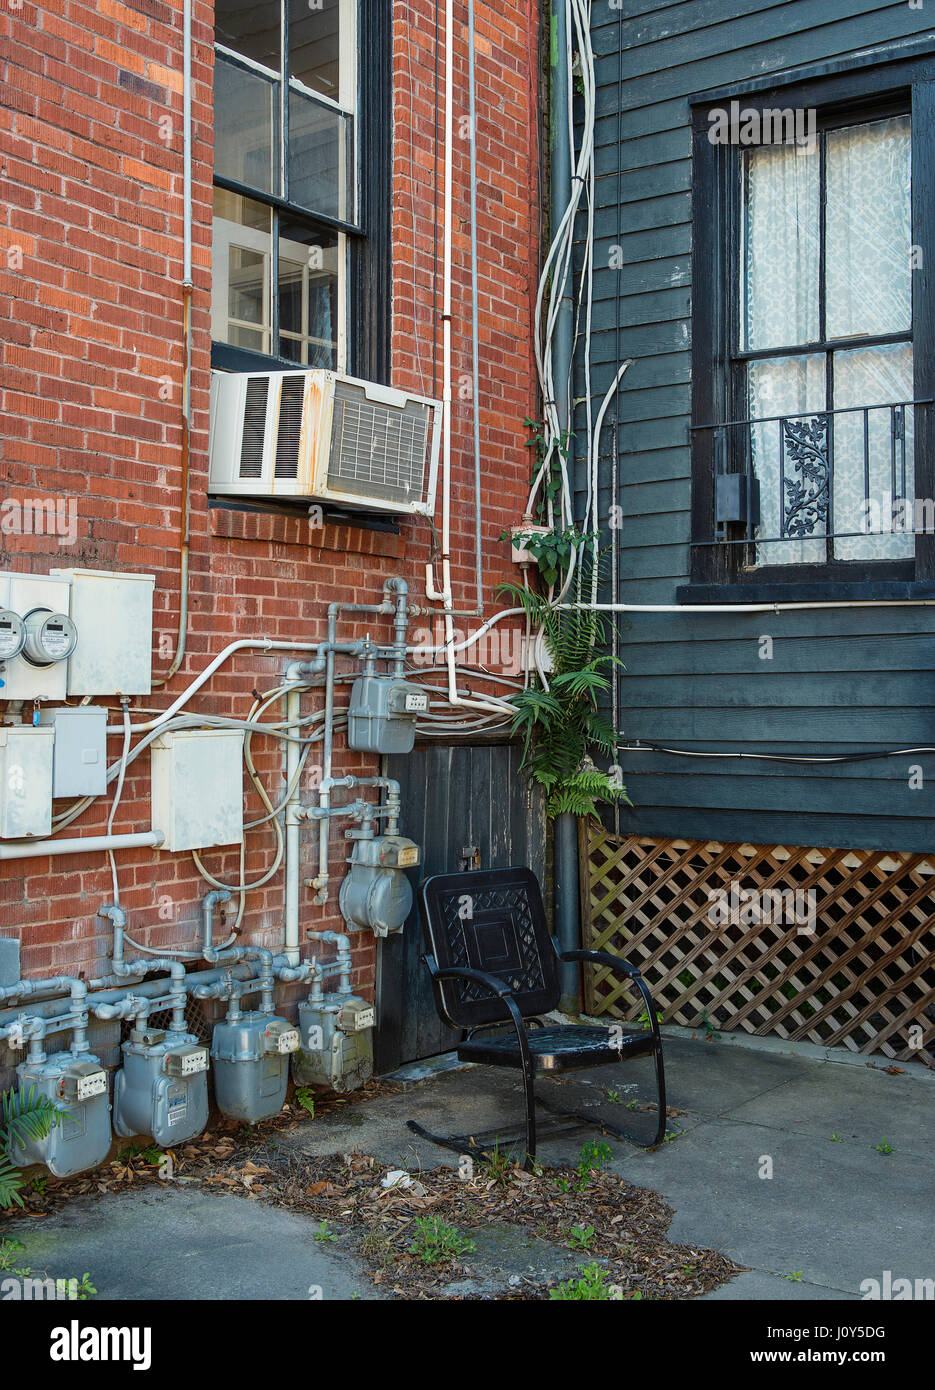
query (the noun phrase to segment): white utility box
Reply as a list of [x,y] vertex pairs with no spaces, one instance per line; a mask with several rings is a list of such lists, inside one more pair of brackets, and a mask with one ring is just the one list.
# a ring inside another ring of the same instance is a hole
[[[39,576],[14,572],[1,572],[0,577],[0,609],[10,610],[24,620],[31,613],[41,612],[70,616],[70,584],[68,578]],[[4,683],[0,690],[0,700],[64,700],[67,692],[67,660],[55,660],[46,665],[33,664],[24,653],[5,663],[0,678]]]
[[89,705],[43,709],[40,714],[40,726],[52,726],[55,732],[53,767],[53,797],[78,797],[103,795],[107,789],[106,731],[107,727],[107,710],[100,706]]
[[152,645],[152,617],[155,577],[151,575],[77,569],[50,571],[52,578],[68,578],[71,586],[71,617],[79,631],[78,645],[68,662],[67,693],[73,696],[113,694],[138,695],[151,693]]
[[15,725],[0,727],[0,838],[47,837],[51,831],[54,728]]
[[236,729],[170,731],[159,735],[151,744],[152,827],[165,835],[163,849],[174,852],[240,843],[243,837],[243,733]]

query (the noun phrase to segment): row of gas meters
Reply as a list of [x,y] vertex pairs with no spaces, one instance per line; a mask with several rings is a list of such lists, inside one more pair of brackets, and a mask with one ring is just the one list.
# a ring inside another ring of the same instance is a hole
[[286,1096],[290,1065],[296,1085],[321,1085],[340,1092],[354,1090],[372,1077],[373,1006],[354,996],[325,995],[320,1001],[300,1003],[298,1026],[268,1013],[250,1012],[214,1025],[210,1049],[190,1033],[136,1028],[122,1045],[123,1063],[114,1077],[112,1126],[107,1072],[94,1055],[63,1051],[39,1061],[25,1061],[16,1068],[20,1091],[46,1095],[58,1111],[58,1120],[43,1138],[28,1140],[12,1148],[12,1159],[19,1167],[42,1162],[56,1177],[67,1177],[102,1163],[111,1149],[112,1132],[121,1137],[150,1136],[160,1148],[172,1148],[200,1134],[208,1124],[208,1076],[210,1070],[216,1104],[222,1113],[252,1124],[280,1113]]

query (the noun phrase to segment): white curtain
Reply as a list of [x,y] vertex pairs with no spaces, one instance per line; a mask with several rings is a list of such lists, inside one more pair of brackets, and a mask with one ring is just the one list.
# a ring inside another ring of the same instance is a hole
[[[826,199],[824,252],[827,338],[854,337],[855,348],[833,354],[833,408],[912,400],[912,348],[908,343],[861,349],[859,339],[911,329],[911,277],[910,124],[908,115],[830,131],[826,136]],[[821,260],[820,155],[817,143],[813,149],[780,144],[746,152],[742,269],[742,347],[749,351],[801,346],[820,340],[819,279]],[[861,413],[834,416],[831,512],[834,532],[865,532],[874,517],[882,518],[886,533],[843,537],[833,544],[836,559],[890,559],[913,554],[912,535],[889,531],[894,502],[904,495],[912,511],[912,410],[906,410],[906,466],[904,483],[898,454],[895,497],[892,484],[891,411],[877,409],[868,418],[869,461],[865,478],[864,421]],[[751,418],[785,414],[796,428],[810,422],[793,417],[826,408],[826,360],[823,354],[803,354],[756,361],[748,364],[748,412]],[[780,422],[751,427],[752,464],[760,485],[761,515],[756,564],[824,563],[825,540],[769,541],[781,533],[783,500],[780,472]],[[813,489],[786,452],[785,481]],[[827,528],[819,519],[811,534],[821,538]],[[868,481],[872,508],[865,506],[865,487]],[[787,511],[792,489],[784,488]]]

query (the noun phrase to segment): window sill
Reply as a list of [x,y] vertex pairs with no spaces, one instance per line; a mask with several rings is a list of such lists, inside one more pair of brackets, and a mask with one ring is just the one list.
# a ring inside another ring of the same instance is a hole
[[841,602],[884,602],[935,599],[935,582],[873,580],[869,581],[815,581],[798,583],[728,584],[688,584],[676,589],[676,600],[685,605],[722,603],[739,604]]

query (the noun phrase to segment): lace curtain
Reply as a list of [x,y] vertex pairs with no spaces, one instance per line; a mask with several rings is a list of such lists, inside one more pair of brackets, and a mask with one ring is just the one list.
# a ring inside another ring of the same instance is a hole
[[[808,419],[808,412],[912,400],[912,348],[908,342],[861,348],[859,339],[896,334],[911,329],[910,121],[907,115],[834,130],[825,133],[825,213],[823,238],[821,212],[821,148],[784,145],[760,147],[746,152],[743,231],[742,348],[748,351],[795,347],[830,339],[853,338],[855,347],[830,353],[806,352],[756,360],[747,367],[749,417],[787,416],[794,431],[811,430],[820,450],[827,448],[822,420]],[[894,559],[913,555],[913,537],[890,526],[895,504],[899,516],[903,498],[910,514],[913,500],[912,410],[905,411],[905,471],[901,445],[897,446],[894,489],[891,411],[874,409],[867,417],[866,439],[862,412],[833,416],[830,449],[833,465],[829,494],[797,468],[787,440],[782,480],[779,420],[751,427],[752,466],[761,486],[756,564],[824,563],[828,525],[836,534],[835,559]],[[785,513],[787,528],[798,519],[809,538],[778,541]],[[825,323],[821,323],[820,282],[822,260],[825,274]],[[882,523],[885,534],[863,534],[870,525]],[[810,511],[802,502],[803,493],[814,500]]]

